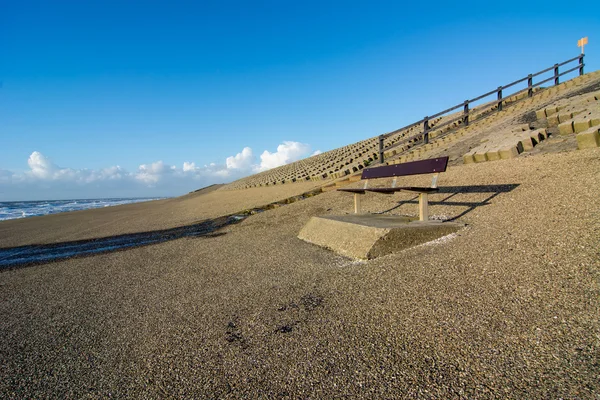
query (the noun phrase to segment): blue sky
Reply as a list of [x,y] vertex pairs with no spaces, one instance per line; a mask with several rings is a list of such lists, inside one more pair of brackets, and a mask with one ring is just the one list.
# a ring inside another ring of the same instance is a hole
[[211,183],[223,182],[396,129],[411,122],[578,54],[577,39],[589,35],[586,57],[587,71],[598,70],[597,43],[600,38],[600,7],[595,1],[577,2],[577,7],[549,2],[415,2],[409,6],[399,1],[59,1],[0,1],[0,200],[126,196],[175,196]]

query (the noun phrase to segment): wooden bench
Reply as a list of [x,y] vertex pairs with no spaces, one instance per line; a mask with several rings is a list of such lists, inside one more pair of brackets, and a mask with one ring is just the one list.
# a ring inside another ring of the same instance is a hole
[[[342,191],[354,193],[354,197],[355,213],[360,213],[360,196],[368,192],[366,191],[385,194],[392,194],[399,191],[410,192],[419,194],[419,217],[420,221],[428,221],[428,194],[433,193],[438,191],[437,184],[439,173],[446,171],[448,160],[447,156],[411,162],[363,169],[361,179],[365,181],[363,188],[340,188],[339,191]],[[397,177],[404,176],[417,175],[419,174],[433,174],[432,182],[430,187],[397,187]],[[375,188],[368,188],[368,179],[386,178],[395,177],[391,187]]]

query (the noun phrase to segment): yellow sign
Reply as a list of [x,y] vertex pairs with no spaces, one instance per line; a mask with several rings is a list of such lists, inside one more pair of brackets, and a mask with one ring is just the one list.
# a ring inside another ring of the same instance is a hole
[[585,37],[578,40],[578,47],[581,47],[582,51],[582,55],[584,52],[584,45],[588,44],[588,37]]

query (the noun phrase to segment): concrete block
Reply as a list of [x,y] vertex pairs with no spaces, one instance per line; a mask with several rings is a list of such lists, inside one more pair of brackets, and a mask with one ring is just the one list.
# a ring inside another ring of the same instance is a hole
[[473,156],[474,159],[476,163],[488,161],[487,160],[486,153],[484,152],[475,152]]
[[571,113],[560,113],[558,116],[559,123],[563,123],[572,119],[573,118],[573,114]]
[[564,122],[558,125],[560,135],[566,135],[571,134],[574,132],[573,127],[573,121],[567,121],[569,122]]
[[398,252],[411,247],[437,239],[455,232],[462,228],[462,224],[434,221],[415,221],[411,218],[402,216],[350,214],[351,215],[312,217],[299,233],[298,238],[307,242],[327,248],[347,257],[358,259],[370,259],[389,254]]
[[576,136],[578,147],[579,150],[583,149],[600,147],[600,135],[599,130],[596,126],[578,134]]
[[504,148],[503,148],[498,151],[501,159],[509,159],[517,157],[519,155],[519,151],[518,151],[516,146],[512,146]]
[[473,153],[469,152],[471,153],[464,154],[463,157],[463,162],[464,164],[468,164],[475,163],[474,156],[473,158]]
[[531,137],[527,137],[520,140],[519,143],[522,147],[524,152],[525,151],[529,151],[533,150],[534,147]]
[[512,129],[511,132],[523,132],[528,131],[530,130],[529,125],[530,124],[520,124]]
[[559,123],[558,115],[556,114],[555,114],[547,117],[548,125],[551,126],[557,126]]
[[573,131],[576,133],[580,133],[586,131],[589,127],[590,129],[590,120],[588,119],[577,119],[573,121]]
[[543,129],[538,129],[531,132],[531,137],[535,139],[538,143],[547,138],[547,133],[546,129],[545,129],[541,128]]
[[492,150],[487,152],[486,153],[486,157],[488,161],[493,161],[500,160],[501,156],[500,158],[499,150]]

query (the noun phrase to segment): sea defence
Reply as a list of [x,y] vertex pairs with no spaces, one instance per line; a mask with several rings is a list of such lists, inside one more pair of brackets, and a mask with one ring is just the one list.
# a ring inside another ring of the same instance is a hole
[[[555,125],[553,118],[546,119],[545,110],[549,114],[556,113],[564,108],[561,102],[575,105],[596,98],[600,89],[600,71],[595,71],[563,82],[558,85],[543,89],[538,88],[533,97],[527,99],[527,93],[505,99],[502,111],[498,111],[496,102],[487,103],[473,109],[470,116],[474,120],[483,113],[490,116],[465,126],[459,122],[445,125],[446,122],[456,118],[456,113],[430,120],[429,143],[424,145],[421,140],[407,139],[423,133],[422,127],[413,127],[396,132],[385,139],[384,153],[386,163],[391,164],[417,160],[443,155],[449,155],[451,164],[488,161],[487,153],[491,154],[491,160],[501,159],[500,152],[507,158],[518,156],[523,151],[527,152],[547,137],[546,128],[552,133]],[[354,175],[359,174],[362,169],[379,163],[379,144],[378,137],[373,137],[293,163],[241,179],[228,185],[229,189],[275,186],[307,181],[315,181],[325,185],[335,181],[346,180]],[[590,129],[598,127],[589,121],[579,124],[579,129]],[[527,130],[539,130],[535,134],[525,135],[519,127],[527,123]],[[592,140],[585,139],[583,146],[594,146],[596,135],[591,133]],[[521,141],[534,137],[531,147],[519,145]],[[529,124],[539,119],[536,129],[530,129]],[[589,107],[597,107],[597,99],[588,103]],[[591,136],[589,132],[586,136],[580,136],[582,140]],[[566,119],[568,109],[561,113]],[[514,135],[519,130],[521,135]],[[444,125],[440,130],[435,128]],[[491,143],[485,147],[486,141]],[[476,148],[483,144],[483,148]]]

